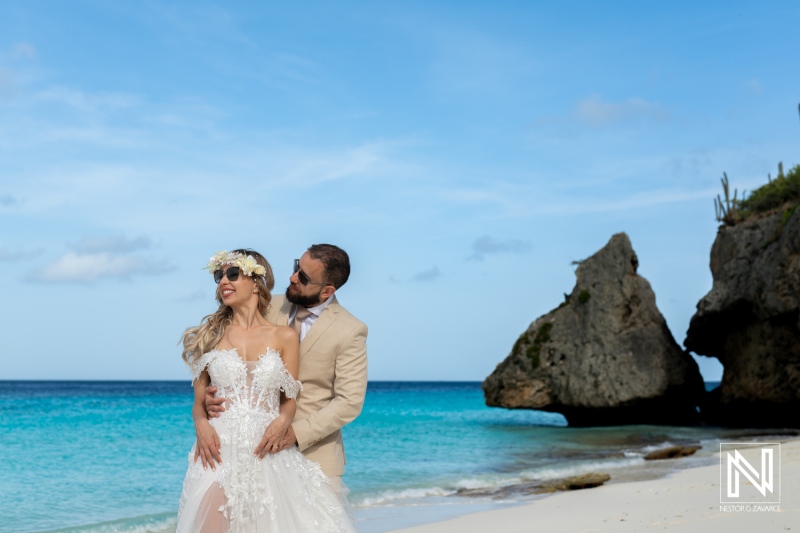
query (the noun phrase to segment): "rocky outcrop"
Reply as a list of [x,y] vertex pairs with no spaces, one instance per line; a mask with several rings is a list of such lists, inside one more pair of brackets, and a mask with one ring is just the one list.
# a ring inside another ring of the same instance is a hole
[[684,424],[697,422],[696,406],[703,392],[703,383],[695,361],[677,345],[655,303],[655,296],[647,280],[637,274],[638,260],[627,235],[621,233],[613,236],[607,245],[593,256],[581,262],[576,272],[577,282],[571,293],[559,307],[534,321],[515,343],[510,354],[482,384],[487,405],[500,407],[538,409],[563,413],[571,425],[609,425],[643,423],[658,424]]
[[702,447],[698,445],[696,446],[672,446],[652,451],[644,456],[644,460],[658,460],[679,458],[692,455],[702,448]]
[[611,479],[611,475],[604,473],[589,473],[580,475],[544,481],[527,482],[508,486],[476,489],[460,489],[455,493],[459,496],[501,499],[505,500],[518,496],[550,493],[562,491],[570,491],[598,487]]
[[800,427],[800,209],[788,208],[759,218],[720,228],[712,248],[710,265],[714,281],[712,289],[698,304],[684,343],[686,348],[698,354],[718,358],[724,367],[721,385],[702,407],[704,418],[723,425],[761,427]]
[[604,473],[590,473],[586,474],[548,481],[541,484],[541,489],[538,493],[578,490],[600,486],[611,479],[611,475]]

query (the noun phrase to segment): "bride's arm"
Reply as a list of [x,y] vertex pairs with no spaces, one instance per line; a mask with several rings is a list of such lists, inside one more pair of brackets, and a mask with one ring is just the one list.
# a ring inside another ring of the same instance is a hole
[[[281,443],[287,431],[291,426],[297,407],[295,399],[287,398],[282,391],[279,416],[268,425],[262,438],[255,450],[255,455],[262,459],[267,453],[273,453],[281,450]],[[299,339],[297,333],[291,328],[281,328],[280,334],[282,347],[280,351],[283,362],[293,379],[297,379],[299,368]]]
[[204,468],[210,467],[215,470],[215,465],[214,461],[221,464],[220,447],[220,443],[218,435],[215,429],[210,425],[204,399],[206,387],[210,384],[210,378],[207,371],[203,371],[193,384],[194,388],[194,401],[192,411],[192,415],[196,432],[196,447],[194,459],[195,463],[200,457]]

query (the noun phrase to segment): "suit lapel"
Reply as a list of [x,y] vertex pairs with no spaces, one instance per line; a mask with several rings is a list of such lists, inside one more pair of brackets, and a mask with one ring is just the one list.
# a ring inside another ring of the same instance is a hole
[[288,324],[289,316],[292,309],[293,304],[284,298],[281,305],[277,310],[277,314],[275,317],[275,325],[287,326]]
[[339,309],[338,303],[334,294],[333,299],[320,316],[314,323],[303,340],[300,344],[300,360],[308,352],[324,333],[336,320]]

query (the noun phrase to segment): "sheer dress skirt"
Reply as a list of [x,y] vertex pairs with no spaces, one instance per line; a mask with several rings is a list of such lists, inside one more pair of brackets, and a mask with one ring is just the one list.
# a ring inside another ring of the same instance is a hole
[[318,464],[308,460],[295,446],[260,459],[253,454],[267,426],[278,415],[280,390],[290,397],[296,396],[299,383],[293,381],[275,352],[268,352],[256,362],[245,362],[233,351],[222,351],[205,361],[213,382],[226,398],[226,410],[221,417],[210,421],[220,437],[222,463],[216,465],[216,470],[204,469],[201,460],[194,461],[195,445],[188,456],[188,467],[181,494],[177,533],[288,533],[303,532],[324,533],[355,532],[346,501],[346,489],[341,488],[324,474]]

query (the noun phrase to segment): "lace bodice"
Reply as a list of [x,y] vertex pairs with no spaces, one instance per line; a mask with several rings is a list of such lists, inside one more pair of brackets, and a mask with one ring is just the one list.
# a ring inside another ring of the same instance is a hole
[[265,409],[264,415],[271,420],[278,416],[280,405],[280,392],[283,391],[288,398],[295,398],[302,388],[300,382],[294,379],[285,367],[278,351],[269,347],[256,362],[243,360],[235,348],[230,350],[211,350],[190,365],[194,382],[207,367],[211,380],[211,384],[218,388],[216,396],[226,398],[226,410],[222,416],[229,416],[239,410]]
[[[218,432],[222,449],[223,459],[217,481],[224,490],[226,501],[219,509],[230,522],[229,532],[247,531],[257,516],[268,512],[274,519],[277,504],[260,475],[260,460],[253,453],[268,426],[280,413],[280,392],[293,400],[302,389],[300,382],[294,379],[285,367],[278,351],[270,347],[256,362],[244,361],[235,350],[212,350],[190,364],[193,380],[197,379],[204,370],[208,369],[212,384],[218,388],[217,397],[226,397],[225,410],[220,417],[211,420],[211,424]],[[267,455],[264,460],[271,464],[275,475],[280,475],[280,470],[275,470],[274,461],[290,464],[304,484],[304,493],[308,494],[309,487],[319,487],[328,482],[318,465],[307,460],[295,449],[289,449],[277,456]],[[204,475],[201,461],[192,462],[193,451],[189,453],[190,463],[187,479],[200,479]]]

